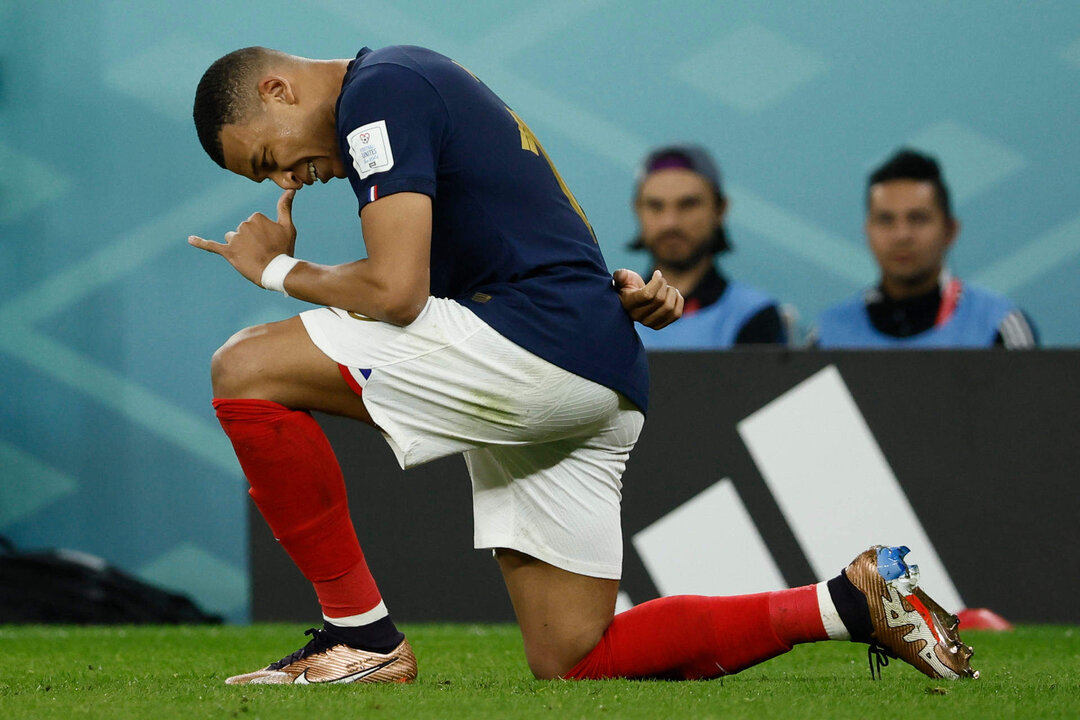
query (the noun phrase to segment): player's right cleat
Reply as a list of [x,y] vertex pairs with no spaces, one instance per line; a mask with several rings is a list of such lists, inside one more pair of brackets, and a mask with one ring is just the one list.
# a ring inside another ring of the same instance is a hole
[[[979,678],[979,673],[968,664],[974,650],[962,642],[957,631],[958,623],[956,616],[949,613],[918,588],[918,566],[905,564],[904,558],[910,550],[905,546],[893,547],[875,546],[857,556],[844,571],[844,575],[865,596],[870,616],[872,634],[868,641],[890,657],[900,658],[931,678]],[[879,657],[879,667],[887,662]]]
[[328,684],[410,682],[417,677],[417,661],[406,638],[397,647],[385,654],[362,650],[341,643],[324,630],[310,629],[305,633],[313,638],[301,649],[261,670],[228,678],[226,684]]

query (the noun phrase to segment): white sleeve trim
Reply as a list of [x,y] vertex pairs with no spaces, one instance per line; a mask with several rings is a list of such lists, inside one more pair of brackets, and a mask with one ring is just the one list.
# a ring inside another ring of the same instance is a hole
[[1034,333],[1021,310],[1015,308],[1005,316],[997,328],[1002,337],[1005,349],[1025,349],[1032,348],[1036,345]]

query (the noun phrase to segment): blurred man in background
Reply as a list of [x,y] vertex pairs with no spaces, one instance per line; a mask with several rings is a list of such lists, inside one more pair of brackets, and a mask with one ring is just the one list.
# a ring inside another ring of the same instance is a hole
[[787,336],[776,301],[763,292],[744,283],[729,280],[717,269],[716,256],[732,249],[724,223],[729,203],[723,192],[718,169],[706,150],[698,146],[680,145],[659,148],[649,153],[639,171],[633,205],[641,234],[631,244],[631,249],[645,249],[650,253],[653,271],[660,270],[670,284],[681,291],[685,299],[682,320],[660,332],[638,326],[639,335],[647,349],[727,348],[743,344],[786,343]]
[[812,336],[812,344],[822,348],[855,347],[1001,347],[1016,349],[1035,347],[1038,342],[1031,322],[1007,297],[963,282],[949,272],[944,262],[961,226],[952,213],[949,194],[937,162],[931,157],[910,149],[901,149],[870,175],[867,186],[866,236],[881,272],[879,285],[823,312]]

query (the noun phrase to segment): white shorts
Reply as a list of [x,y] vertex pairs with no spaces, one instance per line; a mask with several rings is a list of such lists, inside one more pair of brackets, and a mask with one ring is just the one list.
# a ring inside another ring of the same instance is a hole
[[347,369],[362,389],[364,403],[404,469],[455,453],[464,453],[473,486],[474,542],[476,548],[502,547],[517,550],[569,571],[594,577],[618,579],[621,574],[622,546],[620,512],[622,472],[643,425],[643,414],[619,393],[557,367],[508,341],[459,303],[432,297],[415,321],[403,328],[332,308],[313,309],[299,315],[312,341],[323,353]]

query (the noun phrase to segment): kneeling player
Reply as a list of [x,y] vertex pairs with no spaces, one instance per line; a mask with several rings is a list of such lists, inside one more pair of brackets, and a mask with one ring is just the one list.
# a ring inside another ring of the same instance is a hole
[[[321,306],[296,318],[239,332],[215,354],[212,371],[216,410],[251,485],[253,499],[283,547],[316,589],[326,623],[306,646],[262,670],[229,679],[230,683],[386,682],[415,678],[416,662],[408,643],[394,625],[365,562],[349,516],[341,472],[323,432],[306,411],[317,410],[354,418],[380,428],[404,467],[463,452],[472,478],[477,547],[494,548],[520,625],[529,664],[537,678],[665,677],[700,678],[733,673],[808,641],[845,637],[875,644],[937,678],[973,675],[952,618],[912,587],[902,548],[871,548],[830,582],[781,592],[727,598],[673,597],[651,601],[612,619],[621,568],[621,472],[641,430],[648,399],[647,365],[632,320],[658,328],[679,317],[682,297],[657,274],[647,284],[634,273],[619,271],[614,287],[585,214],[527,125],[471,73],[447,58],[419,47],[360,50],[353,60],[312,61],[261,48],[242,49],[215,62],[200,81],[193,113],[202,145],[220,166],[257,181],[269,178],[285,189],[275,221],[256,213],[218,244],[192,236],[191,244],[223,256],[250,281]],[[333,267],[296,260],[291,208],[295,189],[348,176],[359,201],[367,258]]]

